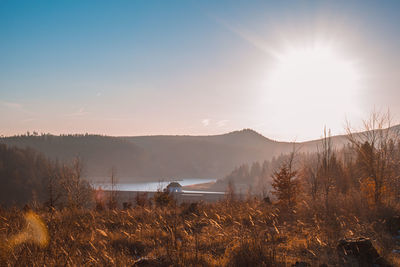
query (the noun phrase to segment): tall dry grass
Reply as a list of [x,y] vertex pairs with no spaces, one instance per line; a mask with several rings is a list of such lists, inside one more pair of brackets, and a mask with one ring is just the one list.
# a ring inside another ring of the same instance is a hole
[[334,266],[337,262],[336,251],[337,240],[342,237],[363,236],[371,238],[377,248],[395,264],[398,258],[390,252],[396,245],[385,225],[377,216],[375,220],[363,217],[355,211],[351,214],[352,205],[343,205],[330,217],[319,216],[319,205],[312,206],[305,200],[301,202],[293,215],[289,216],[281,212],[278,207],[260,200],[251,198],[244,201],[232,200],[209,204],[204,203],[161,206],[139,206],[126,210],[102,210],[72,209],[45,211],[35,211],[49,230],[48,246],[42,246],[30,240],[11,247],[6,248],[12,238],[26,228],[25,212],[17,209],[0,210],[0,237],[2,241],[0,262],[2,266],[133,266],[137,264],[141,266],[290,266],[297,261],[306,261],[317,267],[323,263]]

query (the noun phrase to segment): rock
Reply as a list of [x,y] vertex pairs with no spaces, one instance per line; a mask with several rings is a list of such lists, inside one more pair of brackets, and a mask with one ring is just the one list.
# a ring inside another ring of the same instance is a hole
[[344,239],[340,240],[338,245],[337,250],[339,261],[340,266],[349,267],[357,266],[362,267],[388,267],[390,266],[379,254],[374,247],[369,239],[365,238],[355,238],[351,239]]
[[385,225],[388,231],[389,231],[394,235],[399,232],[400,228],[400,216],[395,216],[388,218],[385,223]]
[[268,204],[271,204],[272,203],[269,196],[268,196],[264,198],[263,201]]

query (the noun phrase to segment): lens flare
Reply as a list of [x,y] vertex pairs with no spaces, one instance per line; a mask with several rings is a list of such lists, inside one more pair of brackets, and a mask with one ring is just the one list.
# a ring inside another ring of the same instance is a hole
[[35,213],[29,210],[24,216],[26,224],[24,229],[19,233],[9,238],[8,242],[8,246],[12,249],[17,246],[24,243],[32,243],[37,245],[43,248],[47,246],[49,241],[49,236],[47,228],[45,224],[41,218]]

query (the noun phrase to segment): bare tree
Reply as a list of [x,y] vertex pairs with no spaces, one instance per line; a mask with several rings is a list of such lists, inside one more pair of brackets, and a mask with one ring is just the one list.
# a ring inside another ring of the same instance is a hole
[[301,175],[304,179],[309,188],[309,192],[311,196],[313,201],[316,201],[319,192],[320,186],[318,175],[319,163],[317,158],[313,156],[307,159],[304,163],[301,170]]
[[82,174],[83,168],[82,160],[77,156],[69,167],[66,163],[62,168],[61,175],[61,184],[65,194],[65,200],[68,207],[77,208],[81,208],[90,203],[92,199],[93,195],[92,189],[89,183],[83,179]]
[[336,157],[332,147],[331,133],[330,130],[326,131],[326,126],[324,129],[324,135],[322,139],[322,147],[318,154],[318,167],[317,180],[322,186],[325,204],[325,208],[328,213],[329,207],[329,195],[331,190],[334,186],[333,167],[334,167],[336,161]]
[[226,194],[225,194],[227,202],[228,203],[234,202],[235,201],[237,197],[236,194],[236,190],[235,185],[233,180],[229,180],[228,183],[226,190]]
[[108,205],[109,209],[113,209],[117,208],[118,201],[117,200],[118,195],[117,197],[118,192],[117,189],[117,185],[116,168],[112,166],[111,171],[110,179],[111,187],[109,193],[109,198]]
[[47,199],[45,203],[46,206],[50,208],[54,208],[58,204],[58,200],[60,199],[62,195],[60,174],[60,167],[58,161],[57,161],[53,164],[47,164],[47,174],[45,178]]
[[399,134],[398,130],[392,127],[392,118],[389,111],[382,113],[374,111],[368,120],[363,120],[363,132],[357,132],[352,129],[349,123],[347,123],[346,129],[350,143],[357,154],[361,173],[360,180],[365,179],[370,179],[373,183],[373,195],[374,203],[378,206],[382,204],[383,198],[383,192],[388,183],[395,178],[392,170],[393,164],[392,160],[394,152],[394,145],[390,145],[399,142]]

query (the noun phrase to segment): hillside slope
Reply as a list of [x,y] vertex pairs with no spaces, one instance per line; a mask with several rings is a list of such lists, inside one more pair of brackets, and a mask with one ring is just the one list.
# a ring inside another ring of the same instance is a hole
[[[71,160],[77,156],[81,158],[85,166],[86,175],[89,179],[99,181],[105,180],[110,173],[112,166],[116,168],[120,182],[129,181],[158,181],[162,179],[197,178],[221,178],[234,168],[244,163],[250,163],[257,161],[269,160],[273,157],[290,152],[293,148],[293,143],[273,141],[250,129],[245,129],[225,134],[209,136],[148,136],[126,137],[113,137],[94,135],[69,135],[55,136],[51,135],[35,136],[20,136],[0,138],[0,142],[11,146],[24,147],[31,147],[43,153],[50,158],[65,161]],[[315,152],[321,140],[315,140],[296,144],[304,152]],[[347,142],[346,136],[336,136],[331,138],[334,145],[339,147]]]
[[111,168],[115,167],[120,181],[158,180],[171,178],[175,179],[192,177],[199,178],[220,178],[237,166],[243,163],[250,163],[254,161],[269,159],[281,153],[285,153],[291,149],[291,145],[287,143],[276,142],[266,138],[252,130],[248,129],[221,135],[209,136],[149,136],[127,137],[112,137],[93,135],[75,135],[55,136],[51,135],[35,136],[21,136],[0,138],[0,142],[12,146],[33,148],[43,153],[50,158],[68,162],[78,155],[84,161],[86,175],[92,180],[103,180],[109,175]]

